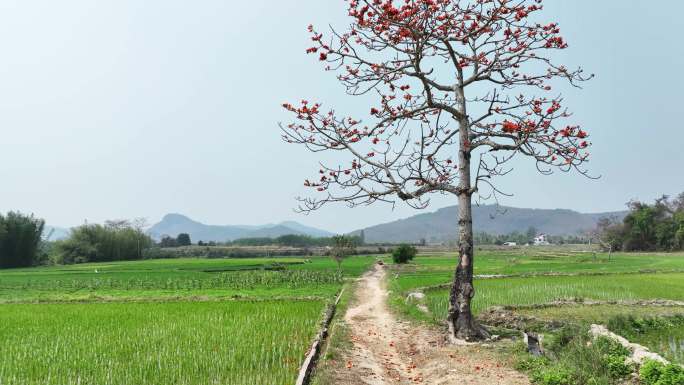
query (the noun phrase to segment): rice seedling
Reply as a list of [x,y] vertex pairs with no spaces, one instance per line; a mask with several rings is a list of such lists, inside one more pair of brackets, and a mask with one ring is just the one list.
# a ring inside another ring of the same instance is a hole
[[[684,273],[665,273],[661,274],[633,274],[602,276],[562,276],[518,278],[484,279],[475,280],[476,295],[473,301],[474,312],[479,312],[489,307],[499,305],[526,305],[541,304],[559,300],[588,299],[610,301],[620,301],[650,299],[660,299],[681,300],[684,296]],[[428,307],[437,319],[445,319],[448,306],[448,289],[428,290],[426,302]]]
[[284,301],[280,302],[190,302],[156,303],[1,305],[0,313],[0,385],[50,385],[85,384],[112,385],[179,384],[185,385],[206,384],[293,384],[298,368],[317,329],[324,303],[320,301]]
[[[606,253],[597,253],[595,259],[593,253],[568,253],[562,250],[555,251],[551,250],[535,251],[535,249],[525,250],[476,250],[475,275],[498,275],[581,274],[605,274],[651,272],[684,272],[684,258],[683,254],[653,253],[614,253],[609,260]],[[405,292],[412,289],[450,283],[457,261],[456,255],[437,255],[435,256],[420,256],[414,260],[413,264],[405,267],[399,271],[399,277],[394,280],[395,289]],[[539,253],[548,257],[539,258]]]
[[341,273],[334,262],[327,257],[315,257],[308,259],[297,259],[289,258],[208,260],[204,259],[159,260],[78,265],[65,267],[47,267],[31,269],[0,270],[0,303],[36,301],[50,302],[61,301],[93,301],[105,297],[118,300],[153,298],[188,298],[197,296],[254,298],[291,297],[329,297],[338,291],[345,278],[357,276],[375,261],[375,256],[354,256],[345,261]]
[[247,289],[259,286],[297,288],[310,285],[327,284],[340,284],[343,280],[342,274],[336,270],[322,271],[294,270],[296,271],[250,271],[223,273],[209,276],[204,279],[188,278],[156,278],[146,279],[134,278],[130,279],[94,278],[86,280],[65,279],[49,280],[33,280],[29,279],[13,285],[0,282],[0,288],[11,289],[11,288],[43,290],[106,290],[110,289],[123,290],[149,290],[153,289],[174,290],[230,289]]

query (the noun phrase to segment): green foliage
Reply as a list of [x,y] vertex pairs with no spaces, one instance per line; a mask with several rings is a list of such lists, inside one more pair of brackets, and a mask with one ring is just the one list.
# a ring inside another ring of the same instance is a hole
[[275,239],[268,237],[257,237],[255,238],[243,238],[237,239],[229,243],[232,245],[239,246],[267,246],[275,244]]
[[338,270],[341,270],[341,265],[344,259],[351,255],[356,254],[356,248],[357,240],[351,237],[342,235],[332,237],[333,245],[330,251],[330,256],[335,260],[338,265]]
[[554,352],[559,352],[569,344],[579,335],[583,333],[580,326],[573,324],[569,324],[562,327],[547,338],[546,347],[549,351]]
[[12,268],[34,266],[38,261],[38,254],[41,243],[41,238],[44,227],[44,221],[40,219],[35,218],[31,215],[26,215],[16,212],[9,212],[6,216],[0,215],[0,268]]
[[611,378],[619,379],[624,378],[628,376],[634,371],[634,367],[626,363],[624,356],[611,355],[607,355],[603,357],[603,362]]
[[142,259],[144,250],[152,246],[153,242],[149,236],[140,230],[128,225],[121,225],[115,226],[109,225],[88,224],[72,229],[69,239],[56,242],[56,255],[55,262],[59,264],[67,264],[91,262],[98,262],[128,260]]
[[190,258],[207,258],[211,259],[218,258],[253,258],[266,257],[271,255],[275,255],[283,257],[290,256],[308,256],[312,255],[311,251],[300,249],[287,249],[272,251],[268,251],[261,249],[250,249],[242,247],[220,246],[201,246],[174,247],[153,247],[143,250],[143,259],[167,259]]
[[534,358],[526,354],[519,361],[517,365],[518,369],[528,372],[532,381],[536,384],[543,385],[611,385],[616,384],[634,371],[634,367],[625,363],[629,351],[613,340],[603,337],[592,341],[586,333],[580,331],[580,327],[568,325],[550,336],[545,358]]
[[606,337],[599,337],[593,341],[593,348],[597,350],[600,354],[599,361],[606,369],[611,379],[619,379],[624,378],[631,374],[634,370],[634,366],[626,363],[626,358],[630,356],[631,352],[629,350],[613,339]]
[[596,349],[598,349],[602,354],[620,357],[626,357],[630,355],[630,351],[625,347],[621,344],[615,340],[604,336],[600,336],[602,337],[597,338],[593,343]]
[[623,223],[599,223],[600,237],[605,245],[626,251],[667,251],[684,250],[684,193],[675,199],[664,196],[658,199],[651,205],[636,201],[629,204],[630,212],[624,219]]
[[640,379],[643,385],[680,385],[684,384],[684,368],[675,364],[670,364],[666,365],[662,363],[652,360],[648,360],[641,368],[639,374]]
[[417,253],[417,249],[413,246],[406,244],[402,244],[393,250],[392,255],[393,262],[397,264],[403,264],[407,263],[412,260],[413,260]]
[[684,314],[674,315],[669,315],[658,317],[652,316],[648,316],[641,318],[637,318],[633,316],[617,316],[610,319],[607,326],[613,331],[625,337],[631,341],[647,346],[650,349],[657,352],[669,360],[684,364]]
[[159,245],[163,248],[172,248],[177,247],[179,246],[176,238],[171,237],[167,235],[166,235],[161,238]]
[[531,373],[530,377],[533,382],[540,385],[573,385],[572,375],[568,369],[561,366],[551,366],[538,369]]
[[192,242],[189,234],[185,233],[179,233],[176,239],[177,245],[182,247],[185,246],[191,246]]
[[[538,356],[540,357],[525,354],[523,358],[519,359],[515,364],[515,368],[520,371],[531,372],[537,372],[542,370],[549,366],[550,362],[549,358],[542,356]],[[521,344],[519,350],[524,353],[525,350],[525,346]]]
[[525,346],[521,344],[519,350],[526,353],[519,353],[523,356],[514,364],[517,370],[529,373],[529,377],[533,383],[541,385],[573,385],[571,372],[566,368],[555,364],[547,357],[542,356],[538,357],[532,356],[525,352]]
[[[331,247],[335,245],[335,237],[313,237],[305,235],[289,234],[291,235],[285,235],[274,238],[263,237],[257,238],[244,238],[235,240],[229,243],[232,245],[241,246],[269,246],[274,245],[292,247],[324,247],[329,246]],[[355,246],[359,246],[363,244],[364,240],[362,236],[344,236],[353,242]]]

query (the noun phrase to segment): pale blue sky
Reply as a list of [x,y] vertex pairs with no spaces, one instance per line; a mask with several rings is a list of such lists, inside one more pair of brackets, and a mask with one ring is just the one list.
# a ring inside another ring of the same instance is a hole
[[[152,223],[168,212],[180,212],[208,223],[255,224],[292,219],[340,232],[411,215],[416,212],[403,206],[348,209],[343,206],[330,207],[306,217],[293,213],[294,196],[304,193],[301,182],[317,170],[315,157],[280,140],[277,122],[289,118],[279,107],[282,102],[311,98],[352,111],[367,111],[362,102],[350,100],[329,73],[303,51],[309,44],[305,25],[345,24],[345,2],[338,0],[173,1],[169,0],[63,1],[0,1],[0,144],[0,211],[21,210],[46,218],[50,224],[68,226],[111,218],[146,216]],[[682,37],[684,2],[554,0],[545,2],[547,18],[559,21],[570,46],[563,59],[569,65],[579,64],[598,76],[582,91],[566,90],[565,95],[579,122],[593,134],[591,171],[604,177],[596,182],[572,175],[539,176],[529,163],[519,165],[513,175],[499,182],[505,190],[516,194],[501,203],[520,207],[567,208],[590,212],[622,209],[630,198],[650,199],[662,193],[677,193],[684,190],[684,128],[681,121],[684,57]],[[434,209],[455,203],[451,197],[434,199]]]

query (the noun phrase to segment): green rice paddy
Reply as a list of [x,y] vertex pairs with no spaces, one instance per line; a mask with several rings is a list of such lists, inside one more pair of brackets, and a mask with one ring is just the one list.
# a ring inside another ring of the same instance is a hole
[[338,272],[336,263],[325,257],[300,258],[204,259],[157,260],[18,269],[0,271],[0,385],[140,385],[163,384],[199,385],[210,384],[293,384],[300,366],[320,326],[323,312],[347,279],[358,276],[377,260],[373,256],[350,257]]

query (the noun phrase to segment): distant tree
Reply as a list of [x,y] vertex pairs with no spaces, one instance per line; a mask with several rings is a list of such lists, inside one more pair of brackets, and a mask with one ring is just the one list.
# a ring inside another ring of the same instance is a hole
[[41,243],[41,239],[44,228],[44,220],[35,218],[33,215],[25,215],[18,212],[9,212],[6,216],[0,215],[0,268],[7,268],[28,267],[38,263],[38,251]]
[[596,230],[590,235],[603,251],[607,251],[609,260],[610,260],[613,251],[617,251],[622,249],[624,243],[625,237],[624,225],[614,217],[608,217],[600,218],[597,224]]
[[394,263],[401,264],[405,264],[414,259],[417,253],[417,249],[413,246],[406,244],[402,244],[393,250],[392,255]]
[[177,239],[167,235],[165,235],[161,238],[160,242],[160,246],[163,248],[171,248],[178,247]]
[[[235,240],[230,244],[241,246],[259,246],[274,245],[300,248],[333,246],[335,242],[333,237],[312,237],[307,235],[295,234],[288,234],[273,238],[264,237],[260,238],[244,238]],[[362,244],[360,236],[348,236],[357,246]]]
[[684,250],[684,194],[680,194],[677,198],[672,199],[666,195],[655,200],[654,204],[649,204],[637,201],[628,202],[629,212],[621,223],[615,218],[602,218],[592,234],[592,240],[596,240],[604,250],[611,251],[623,250],[628,251],[667,251]]
[[343,261],[349,256],[355,254],[357,241],[355,238],[350,237],[342,235],[332,236],[333,243],[332,248],[330,252],[330,256],[337,262],[338,268],[341,272],[341,266]]
[[358,241],[359,245],[365,245],[366,241],[365,232],[365,230],[361,230]]
[[[145,234],[145,231],[148,226],[148,222],[146,218],[142,217],[134,218],[130,223],[129,227],[133,228],[140,234]],[[138,237],[137,246],[137,255],[142,256],[145,248],[149,247],[149,242],[151,238],[147,237]]]
[[191,246],[192,244],[191,239],[189,234],[185,233],[182,233],[177,235],[176,241],[178,246]]
[[538,232],[537,228],[530,226],[527,231],[526,235],[527,239],[526,243],[530,243],[531,242],[539,235]]
[[332,108],[324,110],[320,103],[305,100],[282,105],[296,117],[294,123],[281,125],[284,141],[301,145],[313,152],[348,156],[341,164],[319,167],[315,178],[304,182],[319,198],[302,198],[300,210],[311,211],[333,202],[354,206],[401,200],[416,208],[427,208],[430,194],[451,194],[458,200],[459,258],[449,299],[448,323],[451,336],[469,340],[484,338],[489,334],[474,320],[471,309],[474,264],[472,198],[485,188],[481,198],[499,194],[494,178],[509,173],[509,161],[517,156],[529,158],[539,172],[547,174],[554,170],[586,172],[583,166],[588,159],[588,133],[567,120],[571,115],[564,106],[562,97],[551,87],[554,79],[568,82],[575,87],[588,78],[581,69],[572,70],[553,61],[557,51],[568,47],[557,24],[544,22],[535,16],[543,10],[542,0],[496,1],[454,0],[426,1],[384,1],[356,0],[348,2],[349,28],[344,31],[331,31],[329,39],[309,25],[314,45],[306,51],[314,55],[331,71],[336,71],[337,78],[351,95],[377,96],[377,102],[369,106],[363,117],[350,116]]
[[105,225],[93,224],[86,224],[72,229],[70,235],[67,239],[55,242],[56,255],[55,262],[65,264],[89,262],[98,262],[142,259],[145,250],[152,246],[153,242],[149,236],[139,229],[133,227],[130,222],[112,221],[107,221]]
[[275,243],[279,245],[293,247],[302,247],[314,245],[316,243],[315,239],[311,237],[306,235],[292,234],[286,234],[288,235],[283,235],[276,238]]

